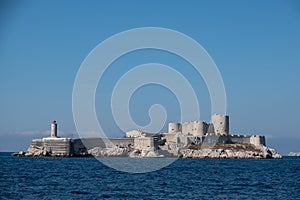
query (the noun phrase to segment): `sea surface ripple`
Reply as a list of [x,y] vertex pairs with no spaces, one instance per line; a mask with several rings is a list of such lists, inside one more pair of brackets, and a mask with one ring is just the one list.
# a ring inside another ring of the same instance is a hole
[[53,158],[31,157],[13,157],[8,153],[0,153],[0,199],[190,199],[300,199],[300,157],[285,157],[282,159],[259,160],[227,159],[179,159],[167,167],[157,171],[141,174],[133,174],[117,171],[106,166],[93,158]]

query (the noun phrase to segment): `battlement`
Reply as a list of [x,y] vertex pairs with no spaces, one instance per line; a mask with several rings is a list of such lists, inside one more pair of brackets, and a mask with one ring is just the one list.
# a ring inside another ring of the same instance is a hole
[[222,135],[228,135],[229,133],[229,116],[225,115],[216,114],[212,115],[212,121],[211,123],[202,121],[195,121],[179,123],[169,123],[169,126],[168,133],[173,133],[180,132],[185,135],[199,136],[203,136],[208,133],[216,133]]
[[217,114],[213,114],[211,119],[211,123],[202,121],[197,121],[178,123],[169,123],[169,128],[168,132],[169,136],[166,135],[165,138],[170,141],[174,142],[179,140],[178,138],[180,134],[187,136],[191,136],[198,137],[200,141],[205,141],[225,143],[247,144],[262,145],[266,144],[264,136],[256,135],[231,134],[229,134],[229,116],[225,115]]

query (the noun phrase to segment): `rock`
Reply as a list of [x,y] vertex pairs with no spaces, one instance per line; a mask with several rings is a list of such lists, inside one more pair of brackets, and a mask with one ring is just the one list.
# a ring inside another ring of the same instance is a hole
[[145,147],[147,148],[140,149],[136,149],[132,151],[129,155],[129,157],[136,158],[144,158],[149,157],[147,158],[156,157],[165,157],[163,156],[165,155],[161,154],[152,147]]
[[15,156],[25,156],[25,152],[21,151],[13,153],[10,155]]
[[287,155],[290,156],[300,156],[300,152],[291,152]]
[[92,155],[92,156],[99,157],[127,157],[129,154],[129,149],[127,148],[121,148],[116,146],[114,147],[108,148],[96,147],[92,149],[88,150],[88,153]]
[[136,157],[140,157],[141,151],[137,149],[133,150],[133,151],[129,153],[129,157],[135,158]]
[[30,146],[27,150],[27,152],[23,155],[28,156],[44,156],[48,155],[48,153],[44,153],[44,149],[42,148],[37,147],[33,146]]
[[282,156],[273,149],[260,145],[256,146],[247,144],[248,145],[240,144],[220,144],[215,147],[217,147],[199,149],[184,149],[181,151],[183,159],[184,158],[240,158],[251,159],[272,158],[282,158]]

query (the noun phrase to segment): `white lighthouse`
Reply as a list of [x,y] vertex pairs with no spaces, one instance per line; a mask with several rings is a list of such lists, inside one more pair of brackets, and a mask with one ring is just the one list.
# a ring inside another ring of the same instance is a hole
[[53,138],[57,138],[57,124],[55,120],[53,122],[52,120],[51,129],[51,133],[50,137]]

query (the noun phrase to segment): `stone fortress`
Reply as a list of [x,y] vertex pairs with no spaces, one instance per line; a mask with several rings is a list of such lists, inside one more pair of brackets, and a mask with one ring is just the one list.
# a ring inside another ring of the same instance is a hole
[[211,123],[200,121],[196,121],[180,123],[169,123],[168,133],[164,134],[167,141],[173,141],[185,140],[187,144],[194,143],[198,144],[202,142],[206,142],[212,144],[219,143],[230,144],[234,144],[236,143],[241,144],[266,145],[265,138],[264,136],[256,135],[233,135],[229,134],[229,116],[227,115],[214,114],[212,117]]
[[180,123],[168,123],[168,132],[159,134],[153,134],[140,130],[133,130],[126,132],[126,138],[134,138],[134,145],[140,147],[146,144],[147,140],[148,147],[159,148],[159,150],[167,151],[168,152],[175,156],[180,156],[180,151],[187,148],[191,145],[196,145],[207,144],[211,146],[211,147],[217,144],[234,144],[247,145],[262,146],[266,146],[265,136],[255,135],[235,135],[229,134],[229,116],[227,115],[214,114],[212,117],[211,122],[197,121],[186,122]]
[[[275,150],[267,148],[264,136],[256,135],[231,135],[229,132],[229,116],[226,115],[214,114],[210,122],[197,121],[178,123],[168,123],[168,133],[149,133],[142,130],[133,130],[126,132],[124,138],[82,138],[78,139],[68,138],[61,138],[57,136],[57,124],[54,120],[51,125],[51,132],[50,137],[32,140],[30,146],[25,154],[27,156],[87,156],[110,157],[175,157],[232,158],[277,158],[281,157]],[[205,153],[201,152],[204,144],[210,146],[208,150],[205,146]],[[232,147],[242,149],[244,155],[239,150],[232,150]],[[212,150],[215,146],[219,146],[222,149]],[[198,150],[191,150],[196,147]]]
[[[188,145],[192,143],[197,144],[205,142],[212,144],[219,143],[230,144],[234,144],[236,143],[241,144],[266,145],[265,138],[264,136],[256,135],[229,135],[229,116],[226,115],[214,114],[210,123],[202,121],[197,121],[178,123],[168,123],[168,133],[162,133],[162,138],[166,140],[166,142],[180,144],[184,145]],[[144,138],[155,137],[156,134],[147,133],[141,130],[133,130],[126,133],[126,138]]]

